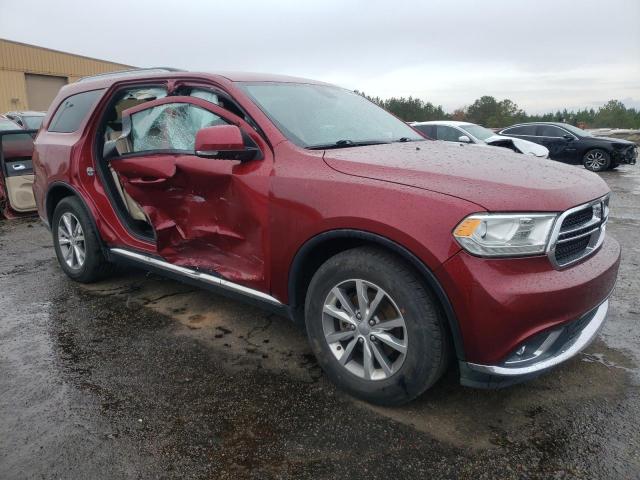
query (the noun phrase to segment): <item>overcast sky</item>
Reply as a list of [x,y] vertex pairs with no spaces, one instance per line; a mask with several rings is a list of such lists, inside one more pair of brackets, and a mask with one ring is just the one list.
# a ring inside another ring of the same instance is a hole
[[511,99],[532,114],[558,108],[575,108],[599,105],[614,97],[640,109],[640,0],[331,0],[230,0],[130,1],[0,0],[0,37],[137,66],[169,65],[194,70],[238,70],[289,74],[323,80],[383,97],[412,95],[444,106],[448,111],[468,104],[483,94]]

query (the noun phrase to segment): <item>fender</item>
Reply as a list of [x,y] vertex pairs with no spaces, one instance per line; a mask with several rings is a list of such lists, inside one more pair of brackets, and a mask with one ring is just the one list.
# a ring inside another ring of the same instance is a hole
[[416,268],[438,299],[445,315],[451,334],[457,358],[462,361],[465,359],[462,338],[455,313],[446,293],[433,273],[421,260],[403,246],[387,238],[377,234],[365,231],[348,229],[340,229],[321,233],[306,241],[296,254],[289,271],[288,289],[289,307],[292,313],[300,306],[296,304],[297,280],[301,274],[304,262],[312,252],[324,242],[338,238],[347,239],[357,239],[380,245],[398,254]]
[[72,195],[79,199],[83,207],[87,213],[93,228],[97,235],[101,250],[108,260],[110,257],[110,252],[101,236],[91,209],[88,206],[85,200],[76,188],[63,181],[54,181],[48,186],[44,201],[47,224],[48,229],[51,231],[52,227],[51,224],[54,208],[51,208],[50,201],[51,203],[51,191],[56,188],[60,187],[70,191]]

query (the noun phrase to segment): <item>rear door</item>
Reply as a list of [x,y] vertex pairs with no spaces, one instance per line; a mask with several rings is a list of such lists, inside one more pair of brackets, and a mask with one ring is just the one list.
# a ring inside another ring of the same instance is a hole
[[542,144],[542,138],[536,136],[537,124],[531,124],[529,125],[524,125],[512,127],[507,128],[499,132],[500,135],[519,138],[540,144]]
[[0,125],[0,214],[4,211],[5,216],[11,216],[11,212],[5,209],[8,208],[17,213],[33,212],[36,208],[32,187],[33,183],[32,157],[33,153],[33,137],[37,131],[33,130],[19,130],[17,125],[12,124],[9,130],[3,130]]
[[[271,150],[261,137],[241,118],[205,100],[192,97],[165,97],[123,111],[123,136],[117,141],[129,145],[110,161],[125,191],[140,205],[153,227],[158,254],[170,263],[215,273],[229,280],[263,290],[267,290],[264,260],[269,246],[267,242],[269,182],[273,159]],[[233,123],[241,129],[246,145],[258,148],[261,153],[257,158],[245,161],[197,157],[194,151],[195,135],[200,128]]]

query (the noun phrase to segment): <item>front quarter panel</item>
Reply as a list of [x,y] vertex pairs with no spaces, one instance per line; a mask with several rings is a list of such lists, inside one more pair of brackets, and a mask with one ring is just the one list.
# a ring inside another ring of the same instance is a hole
[[306,151],[286,142],[276,148],[275,174],[272,180],[271,198],[272,294],[284,302],[288,301],[287,285],[290,266],[295,255],[305,243],[320,233],[342,229],[359,230],[379,235],[393,241],[409,250],[433,271],[447,259],[460,250],[451,233],[460,220],[468,214],[484,210],[475,204],[458,198],[413,187],[340,173],[328,166],[322,159],[322,152]]

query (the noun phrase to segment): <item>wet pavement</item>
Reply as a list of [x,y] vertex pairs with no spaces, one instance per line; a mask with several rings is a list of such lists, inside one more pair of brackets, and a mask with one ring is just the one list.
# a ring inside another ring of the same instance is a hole
[[35,218],[0,223],[0,478],[114,479],[119,478],[417,478],[640,478],[640,167],[621,166],[618,171],[602,174],[615,193],[608,231],[623,244],[623,261],[608,320],[599,339],[582,354],[537,380],[501,391],[483,391],[461,387],[451,373],[419,399],[401,408],[371,407],[338,391],[318,369],[302,332],[281,317],[157,276],[127,269],[109,281],[87,286],[72,283],[57,266],[49,233]]

